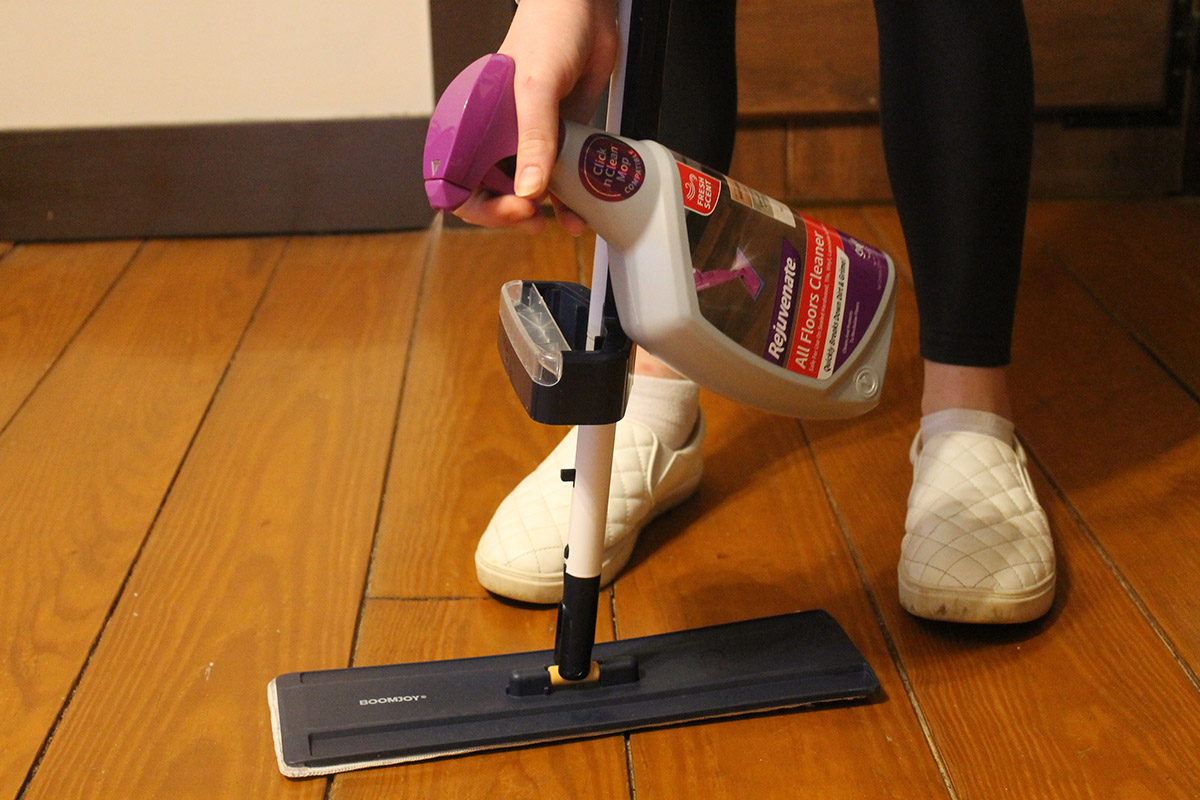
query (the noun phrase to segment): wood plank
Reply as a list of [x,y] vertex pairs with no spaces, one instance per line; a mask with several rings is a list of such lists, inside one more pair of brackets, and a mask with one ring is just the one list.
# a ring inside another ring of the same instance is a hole
[[[1030,305],[1029,324],[1018,329],[1017,355],[1031,364],[1019,412],[1041,459],[1108,555],[1195,672],[1200,669],[1200,610],[1192,600],[1200,556],[1192,531],[1200,530],[1200,419],[1195,401],[1102,312],[1084,304],[1078,284],[1056,269],[1035,270],[1027,280],[1044,302]],[[1191,317],[1185,285],[1194,269],[1194,246],[1173,257],[1182,271],[1172,283],[1181,287],[1179,305],[1163,306],[1163,313]],[[1165,240],[1171,235],[1148,219],[1147,226],[1128,227],[1129,247],[1114,252],[1113,258],[1122,260],[1157,236]],[[1049,252],[1043,258],[1057,266],[1073,257],[1064,251],[1086,242],[1041,241]],[[1125,269],[1111,260],[1096,268]],[[1132,295],[1156,290],[1147,287],[1129,290]]]
[[[1052,121],[1035,124],[1031,192],[1036,197],[1121,196],[1157,196],[1179,190],[1183,139],[1181,127],[1135,127],[1100,129],[1070,129]],[[812,125],[796,119],[787,125],[786,190],[779,196],[791,203],[804,205],[827,202],[892,202],[878,123],[873,122]],[[743,148],[755,147],[751,140]]]
[[[740,113],[747,116],[871,113],[878,107],[878,65],[876,25],[870,0],[823,0],[802,4],[780,4],[762,0],[745,0],[738,4],[738,72]],[[1043,109],[1086,107],[1154,107],[1162,105],[1171,8],[1170,2],[1157,2],[1151,10],[1140,0],[1030,0],[1026,5],[1033,50],[1036,104]]]
[[[281,670],[345,663],[365,562],[358,537],[369,482],[365,460],[379,461],[375,435],[343,467],[341,512],[294,507],[312,493],[283,466],[335,483],[306,449],[338,437],[363,400],[321,390],[343,370],[340,357],[312,346],[328,372],[318,379],[281,356],[297,343],[341,339],[302,331],[324,311],[326,258],[312,265],[312,282],[276,277],[269,299],[283,291],[306,325],[281,310],[258,340],[272,299],[260,310],[123,591],[118,580],[104,603],[87,586],[129,556],[126,517],[157,504],[146,463],[177,434],[166,408],[194,378],[182,353],[214,350],[185,316],[231,314],[249,280],[231,255],[256,243],[152,243],[120,280],[0,440],[0,598],[0,637],[19,685],[0,668],[0,768],[28,741],[31,760],[49,729],[55,733],[33,782],[22,790],[28,759],[3,796],[471,796],[530,797],[596,787],[601,795],[794,796],[798,786],[816,796],[946,796],[930,752],[866,602],[820,481],[826,479],[939,753],[958,797],[1189,797],[1199,795],[1196,691],[1158,634],[1195,670],[1197,634],[1194,594],[1198,434],[1195,401],[1091,299],[1062,267],[1084,242],[1078,234],[1044,237],[1035,203],[1016,345],[1019,428],[1041,470],[1034,475],[1052,518],[1062,560],[1060,600],[1045,623],[994,631],[912,621],[895,603],[895,564],[909,475],[905,452],[916,422],[920,378],[911,295],[906,286],[882,409],[847,424],[808,425],[819,471],[794,423],[745,412],[707,394],[709,470],[698,498],[652,524],[615,592],[624,636],[807,606],[830,607],[864,649],[889,689],[880,703],[668,729],[633,736],[633,785],[625,784],[620,737],[359,773],[327,781],[287,782],[274,770],[261,688]],[[543,647],[552,633],[551,613],[464,593],[466,600],[366,601],[354,661],[366,664]],[[425,482],[420,487],[484,515],[561,432],[530,423],[497,383],[495,406],[480,428],[511,412],[513,431],[495,435],[493,460],[514,462],[495,498],[476,499],[458,484]],[[110,620],[79,685],[44,688],[45,677],[69,675],[58,640],[88,641],[85,604],[103,605]],[[232,270],[222,300],[211,276],[182,287],[149,286],[180,265],[154,252],[164,245],[186,254],[186,270]],[[413,558],[413,570],[442,570],[469,556],[479,530],[468,530],[429,567]],[[903,255],[893,210],[866,211],[894,255]],[[1130,229],[1141,247],[1171,220],[1168,203]],[[857,211],[814,210],[814,215],[871,240]],[[781,533],[761,508],[778,494],[796,506]],[[404,348],[388,345],[371,374],[390,371]],[[477,443],[463,437],[441,445],[470,460]],[[46,597],[37,615],[19,611],[13,598]],[[854,744],[820,759],[828,733]],[[452,325],[444,322],[427,341],[451,348]],[[286,426],[273,403],[304,409]],[[480,366],[496,359],[479,328]],[[409,386],[439,387],[408,368]],[[202,456],[221,467],[204,477],[196,465]],[[237,408],[247,419],[209,429]],[[14,481],[40,497],[12,499]],[[57,728],[53,720],[68,692],[73,699]],[[88,502],[73,497],[108,481]],[[382,401],[363,392],[371,417]],[[10,542],[39,548],[26,559]],[[17,448],[8,443],[13,430],[26,430]],[[31,573],[12,560],[43,563]]]
[[1133,126],[1102,128],[1069,128],[1053,122],[1035,123],[1031,193],[1036,197],[1077,197],[1126,195],[1140,197],[1152,197],[1180,191],[1185,132],[1182,126]]
[[5,425],[41,379],[137,251],[137,242],[104,242],[70,246],[48,245],[25,245],[3,257],[11,245],[0,242],[0,343],[0,373],[6,377],[0,385],[0,430]]
[[1173,3],[1132,0],[1029,0],[1025,5],[1034,57],[1037,105],[1041,108],[1116,106],[1159,106],[1164,104],[1165,67],[1171,38],[1170,21]]
[[1200,81],[1191,80],[1189,93],[1185,99],[1185,107],[1189,109],[1183,124],[1185,142],[1182,167],[1181,192],[1191,196],[1200,195],[1200,114],[1195,113],[1196,108],[1200,108]]
[[[818,124],[799,118],[745,122],[739,126],[731,175],[771,196],[796,205],[853,202],[891,202],[891,191],[887,176],[878,123],[869,121]],[[1032,195],[1041,198],[1095,196],[1157,197],[1180,190],[1180,164],[1184,145],[1183,128],[1178,126],[1133,127],[1098,129],[1065,128],[1055,121],[1035,124],[1034,161],[1032,171]]]
[[544,235],[533,237],[518,233],[469,229],[444,232],[428,276],[397,429],[395,454],[388,482],[369,589],[371,597],[486,597],[476,579],[473,554],[478,540],[497,505],[519,480],[542,460],[565,431],[531,422],[513,393],[496,352],[497,312],[501,284],[512,279],[577,280],[575,241],[552,225]]
[[748,116],[843,113],[875,110],[878,102],[878,65],[876,27],[870,0],[818,0],[802,4],[781,4],[758,0],[741,0],[737,9],[738,114]]
[[[1200,695],[1081,528],[1072,510],[1037,468],[1033,470],[1038,493],[1049,514],[1059,555],[1059,594],[1052,614],[1038,623],[1009,627],[958,626],[920,621],[902,612],[896,600],[896,565],[911,471],[904,454],[916,427],[920,361],[916,348],[916,305],[906,284],[901,295],[884,400],[867,423],[806,423],[815,452],[959,798],[1108,796],[1185,797],[1200,791]],[[1053,353],[1043,363],[1032,360],[1033,339],[1023,338],[1018,363],[1018,421],[1036,459],[1044,458],[1044,434],[1031,411],[1058,401],[1038,389],[1067,356],[1060,344],[1089,325],[1088,299],[1076,294],[1052,294],[1036,277],[1056,269],[1030,252],[1022,320],[1030,319],[1029,305],[1054,306],[1062,328],[1027,331],[1045,353]],[[887,234],[885,244],[900,257],[902,248],[889,246],[899,228],[892,211],[871,213]],[[1080,407],[1070,409],[1072,419],[1079,419]]]
[[[885,689],[879,702],[690,726],[633,735],[631,742],[635,788],[638,798],[724,797],[946,797],[947,792],[884,638],[797,422],[751,410],[705,391],[701,400],[709,431],[704,447],[707,467],[697,496],[653,522],[642,534],[629,569],[614,584],[619,634],[631,637],[810,608],[825,608],[842,624],[875,669]],[[860,487],[865,503],[879,502],[868,483]]]
[[795,124],[789,125],[787,166],[788,202],[805,205],[853,200],[874,200],[891,201],[891,190],[887,175],[879,124],[872,123],[849,123],[831,126]]
[[[473,551],[496,504],[547,453],[564,430],[531,422],[515,399],[496,354],[496,309],[500,284],[514,278],[577,280],[579,250],[575,242],[555,228],[540,236],[470,229],[444,232],[428,276],[396,436],[396,446],[370,581],[371,596],[422,598],[411,601],[367,600],[354,659],[357,665],[464,657],[549,648],[553,645],[555,610],[489,600],[474,577]],[[543,797],[550,794],[615,797],[627,792],[626,755],[622,736],[558,745],[516,749],[338,776],[332,790],[339,797]],[[598,638],[612,639],[610,595],[601,594]]]
[[[1060,266],[1073,258],[1068,250],[1090,246],[1078,236],[1043,238],[1048,229],[1036,222],[1047,213],[1036,203],[1031,214],[1035,225],[1028,250],[1014,344],[1014,401],[1019,424],[1039,460],[1102,547],[1193,669],[1200,667],[1200,615],[1191,599],[1200,556],[1187,532],[1200,529],[1200,484],[1195,480],[1200,459],[1200,424],[1195,401],[1103,313]],[[1128,248],[1114,248],[1096,270],[1126,268],[1115,263],[1154,239],[1169,240],[1165,220],[1156,225],[1151,218],[1147,226],[1127,226]],[[1190,267],[1187,248],[1175,256],[1163,255],[1186,272]],[[889,211],[885,230],[889,237],[897,236],[898,226]],[[1187,315],[1185,291],[1177,313]],[[1093,230],[1100,236],[1103,225],[1099,220]]]
[[[6,554],[0,562],[0,638],[5,652],[0,673],[0,730],[4,731],[0,757],[0,796],[14,797],[59,713],[139,549],[282,247],[277,241],[179,242],[148,244],[0,438],[0,550]],[[186,270],[170,270],[171,263],[186,263]]]
[[1029,227],[1039,242],[1093,293],[1103,307],[1116,316],[1194,395],[1200,395],[1200,337],[1196,336],[1195,312],[1200,306],[1200,273],[1195,269],[1200,248],[1200,203],[1182,198],[1149,203],[1103,201],[1087,203],[1042,203],[1031,208]]
[[761,124],[740,123],[737,130],[729,175],[774,198],[784,198],[788,192],[788,172],[787,167],[788,153],[787,130],[785,124],[776,122]]
[[[562,744],[531,746],[346,774],[335,778],[331,794],[342,800],[366,798],[426,799],[436,797],[477,800],[560,797],[619,798],[629,794],[624,737],[616,735]],[[364,665],[469,657],[546,649],[553,645],[556,610],[485,599],[400,601],[368,600],[365,606],[354,664]],[[611,598],[607,591],[601,594],[598,619],[598,641],[612,640]]]
[[632,735],[631,747],[635,789],[639,798],[704,797],[708,798],[861,797],[946,798],[947,791],[896,669],[796,422],[743,409],[706,393],[703,403],[710,425],[705,476],[698,497],[656,521],[642,536],[632,567],[615,585],[620,635],[634,636],[809,608],[825,608],[841,623],[875,669],[883,685],[883,696],[871,703],[716,722]]
[[[425,236],[313,238],[291,242],[141,555],[86,672],[26,797],[321,797],[324,781],[289,782],[276,771],[265,694],[266,682],[281,672],[346,665],[361,597],[420,278]],[[176,260],[169,279],[178,281],[193,265]]]

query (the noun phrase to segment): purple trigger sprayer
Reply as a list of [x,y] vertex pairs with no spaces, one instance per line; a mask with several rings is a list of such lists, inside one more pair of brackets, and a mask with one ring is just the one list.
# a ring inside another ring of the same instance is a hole
[[[564,120],[560,125],[559,153],[550,177],[550,190],[608,242],[613,293],[623,328],[636,343],[694,381],[742,403],[784,415],[805,418],[832,418],[859,415],[877,404],[885,371],[894,310],[895,269],[890,256],[652,141],[635,141]],[[473,63],[450,84],[434,110],[425,147],[424,176],[432,208],[453,211],[479,187],[495,193],[512,193],[512,179],[499,164],[515,156],[517,140],[512,58],[492,54]]]
[[433,209],[452,210],[463,204],[475,188],[485,188],[497,194],[513,194],[513,179],[496,165],[507,157],[515,157],[517,146],[517,122],[515,105],[511,99],[512,93],[512,70],[498,69],[496,63],[485,58],[475,61],[456,77],[444,92],[431,119],[425,145],[423,174],[427,196]]

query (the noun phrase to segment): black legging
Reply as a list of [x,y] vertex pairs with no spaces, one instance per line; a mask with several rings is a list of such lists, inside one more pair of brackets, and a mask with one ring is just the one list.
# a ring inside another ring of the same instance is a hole
[[[1032,149],[1033,77],[1028,32],[1021,0],[874,0],[879,37],[882,133],[887,169],[912,265],[920,319],[920,353],[933,362],[968,366],[993,367],[1008,364],[1020,268]],[[730,0],[675,0],[672,6],[658,137],[665,145],[727,172],[736,122],[734,27],[735,3]]]

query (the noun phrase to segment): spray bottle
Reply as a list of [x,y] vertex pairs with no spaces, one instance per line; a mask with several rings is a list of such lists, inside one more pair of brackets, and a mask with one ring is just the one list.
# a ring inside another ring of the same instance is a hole
[[[622,327],[634,342],[692,380],[742,403],[779,414],[804,418],[851,417],[877,404],[886,364],[894,307],[895,270],[890,256],[652,141],[635,141],[564,120],[560,126],[558,157],[550,177],[550,191],[584,219],[609,246],[611,287]],[[425,150],[424,179],[433,208],[456,209],[476,188],[512,193],[512,180],[502,164],[515,156],[517,137],[512,58],[491,54],[471,64],[446,89],[432,118]]]

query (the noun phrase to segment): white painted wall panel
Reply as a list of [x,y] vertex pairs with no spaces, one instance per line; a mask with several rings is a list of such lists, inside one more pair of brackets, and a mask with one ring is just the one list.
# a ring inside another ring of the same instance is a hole
[[423,0],[75,0],[0,0],[0,129],[22,129],[409,116],[429,115],[433,106],[429,8]]

